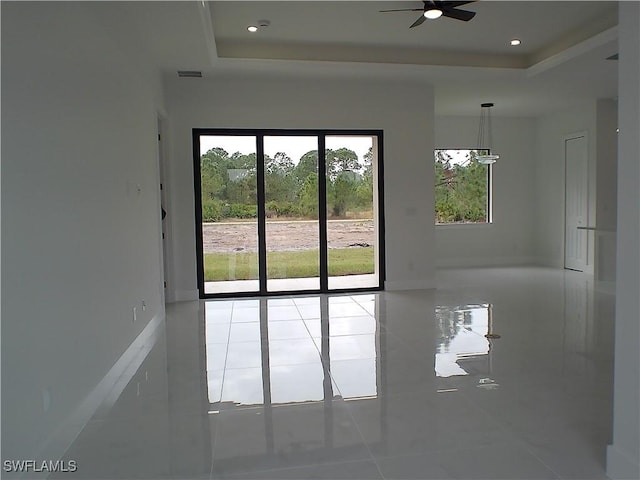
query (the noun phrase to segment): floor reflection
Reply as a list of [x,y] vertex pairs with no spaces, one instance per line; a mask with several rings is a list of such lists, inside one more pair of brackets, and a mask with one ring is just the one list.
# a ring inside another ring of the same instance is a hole
[[[205,302],[205,330],[206,360],[209,413],[218,419],[216,438],[231,438],[239,428],[245,433],[242,448],[226,441],[216,446],[213,473],[294,464],[309,456],[339,461],[366,457],[367,451],[345,405],[345,401],[375,399],[379,390],[380,331],[376,317],[376,295],[316,296],[251,300],[221,300]],[[380,439],[382,430],[379,426],[367,433],[369,438]],[[295,454],[296,461],[286,460]]]
[[490,344],[487,338],[491,305],[486,304],[450,307],[446,306],[436,306],[436,322],[438,326],[440,335],[439,342],[435,356],[435,372],[438,377],[449,377],[459,375],[468,375],[471,368],[477,364],[478,357],[487,356],[490,351]]
[[[438,329],[439,335],[435,356],[435,373],[437,377],[446,378],[457,376],[473,376],[476,387],[485,390],[493,390],[499,388],[499,384],[492,376],[492,342],[501,337],[493,332],[492,318],[493,306],[489,303],[457,306],[437,306],[435,310],[435,318]],[[438,389],[439,393],[457,392],[457,388],[449,388],[445,385]]]
[[[78,461],[79,471],[72,475],[56,474],[49,478],[189,478],[196,479],[233,478],[440,478],[604,478],[604,451],[611,438],[614,298],[592,291],[589,276],[544,269],[448,270],[438,291],[383,292],[365,295],[320,295],[301,297],[182,302],[168,307],[166,329],[116,402],[110,402],[86,425],[63,459]],[[500,340],[485,337],[489,333],[502,334]]]
[[[209,301],[205,303],[205,331],[208,396],[211,411],[252,406],[331,401],[335,399],[372,398],[377,395],[379,379],[376,359],[379,355],[379,339],[376,315],[376,296],[372,294],[327,297],[320,295],[290,298]],[[337,390],[333,377],[348,387],[341,391]]]

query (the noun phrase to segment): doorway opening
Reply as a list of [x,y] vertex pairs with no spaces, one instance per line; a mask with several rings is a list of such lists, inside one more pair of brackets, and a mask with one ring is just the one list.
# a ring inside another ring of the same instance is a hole
[[382,131],[255,130],[193,129],[194,177],[199,288],[201,297],[266,295],[305,292],[327,292],[382,289],[384,279],[384,249],[382,163]]

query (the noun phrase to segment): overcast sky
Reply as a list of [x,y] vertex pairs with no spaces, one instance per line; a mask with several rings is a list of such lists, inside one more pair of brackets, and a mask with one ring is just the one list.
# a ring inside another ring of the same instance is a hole
[[[317,137],[309,136],[265,136],[265,154],[272,157],[278,152],[285,152],[296,165],[303,155],[312,150],[317,150]],[[206,136],[202,135],[200,139],[201,155],[205,153],[212,148],[217,147],[222,148],[231,155],[236,152],[247,154],[256,153],[256,136]],[[363,162],[364,156],[372,145],[372,137],[366,136],[326,136],[326,148],[334,150],[344,147],[353,150],[358,156],[359,160]]]
[[446,150],[451,157],[450,164],[461,164],[466,163],[468,159],[468,155],[471,150],[465,149],[460,149],[456,150]]

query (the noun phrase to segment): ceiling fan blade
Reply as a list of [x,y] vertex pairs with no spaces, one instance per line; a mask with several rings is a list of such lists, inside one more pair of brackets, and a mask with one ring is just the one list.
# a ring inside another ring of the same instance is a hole
[[423,9],[397,9],[393,10],[383,10],[379,11],[380,13],[393,12],[412,11],[423,11]]
[[464,10],[452,9],[448,10],[443,10],[443,16],[463,21],[468,21],[472,19],[477,14],[474,12]]
[[440,8],[445,9],[450,9],[458,7],[472,3],[475,3],[476,0],[468,1],[461,1],[435,0],[435,2]]
[[409,27],[412,28],[413,28],[418,26],[425,22],[426,18],[424,15],[422,15]]

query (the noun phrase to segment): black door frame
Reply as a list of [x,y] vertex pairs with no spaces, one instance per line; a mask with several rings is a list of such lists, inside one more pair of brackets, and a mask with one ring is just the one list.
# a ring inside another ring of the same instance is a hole
[[[383,290],[386,277],[384,231],[384,203],[383,130],[289,129],[234,129],[212,128],[192,128],[195,216],[195,223],[198,291],[201,299],[216,298],[271,296],[290,296],[302,294],[341,293]],[[257,200],[259,291],[226,293],[205,293],[202,215],[201,180],[200,137],[208,135],[256,137]],[[267,292],[266,226],[265,203],[264,136],[318,136],[318,152],[319,248],[320,288],[311,290],[283,291]],[[368,136],[377,138],[377,193],[378,212],[377,219],[378,233],[378,287],[335,289],[328,289],[328,257],[326,195],[326,173],[325,140],[327,136]]]

